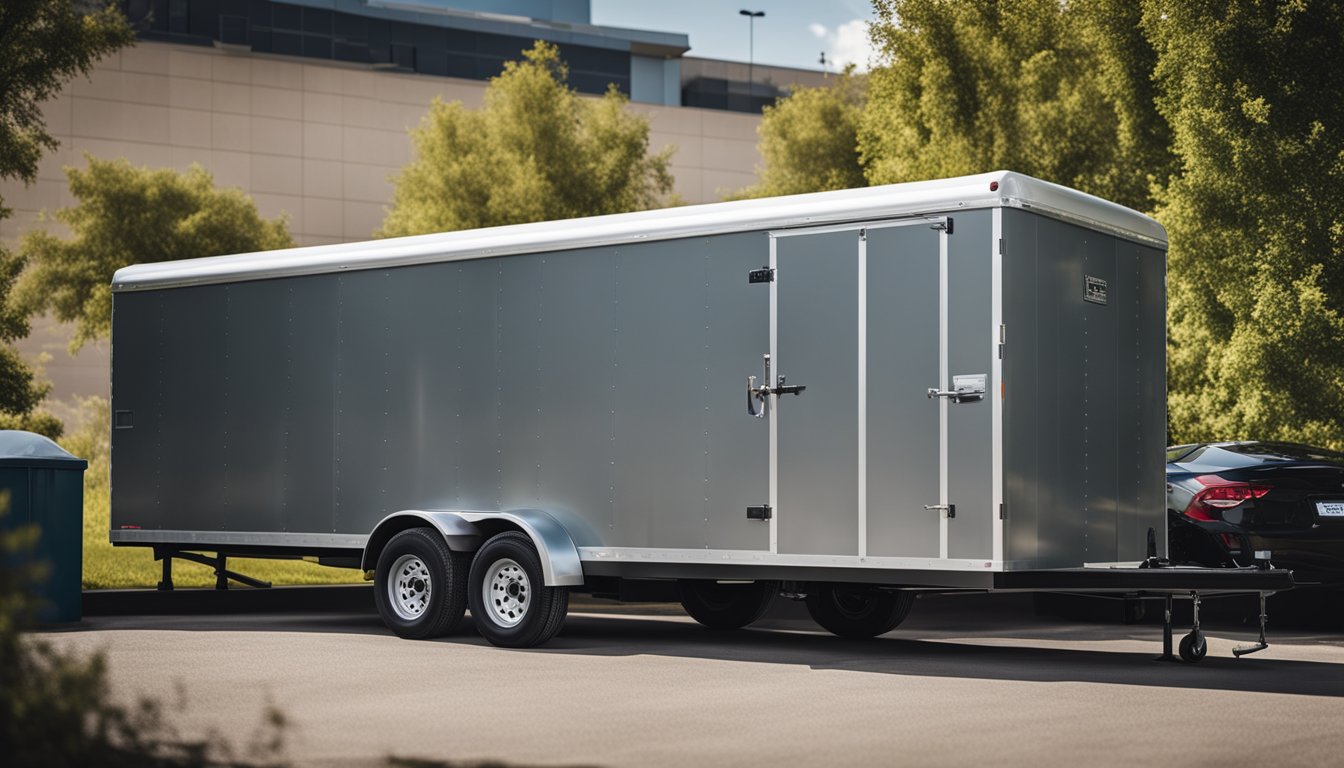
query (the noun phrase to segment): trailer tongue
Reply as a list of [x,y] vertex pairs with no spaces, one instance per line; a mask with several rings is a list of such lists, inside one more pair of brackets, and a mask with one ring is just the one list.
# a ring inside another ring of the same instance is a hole
[[1042,590],[1195,596],[1232,592],[1268,593],[1292,586],[1287,572],[1122,567],[1165,553],[1165,231],[1139,212],[1009,171],[955,179],[130,267],[113,277],[113,544],[154,547],[171,585],[171,558],[210,551],[224,585],[227,556],[302,557],[362,567],[376,581],[383,620],[404,637],[427,637],[453,630],[467,607],[490,642],[510,646],[544,643],[563,623],[568,591],[675,579],[684,606],[707,626],[744,626],[787,581],[825,627],[845,636],[880,634],[901,621],[915,589]]

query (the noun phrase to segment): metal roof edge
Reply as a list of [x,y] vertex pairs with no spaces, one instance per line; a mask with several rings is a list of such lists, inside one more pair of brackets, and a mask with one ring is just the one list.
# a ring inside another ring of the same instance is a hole
[[1036,210],[1166,249],[1166,235],[1160,224],[1141,213],[1084,193],[1017,173],[1001,171],[977,175],[865,188],[718,203],[397,238],[135,265],[117,270],[111,283],[114,292],[244,281],[472,259],[544,251],[577,249],[758,230],[803,227],[1006,206]]

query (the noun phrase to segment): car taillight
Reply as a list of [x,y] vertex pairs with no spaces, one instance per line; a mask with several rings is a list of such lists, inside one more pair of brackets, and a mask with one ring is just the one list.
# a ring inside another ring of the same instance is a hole
[[1258,499],[1268,494],[1272,487],[1265,484],[1231,481],[1215,475],[1207,475],[1194,478],[1205,487],[1194,496],[1184,512],[1187,517],[1197,520],[1210,521],[1220,519],[1222,510],[1233,508],[1249,500]]

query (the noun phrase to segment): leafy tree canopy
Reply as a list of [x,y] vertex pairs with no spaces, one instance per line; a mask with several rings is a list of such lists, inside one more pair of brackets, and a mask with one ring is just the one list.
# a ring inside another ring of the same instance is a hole
[[1178,441],[1245,438],[1294,440],[1344,449],[1344,70],[1338,66],[1344,41],[1344,6],[1330,0],[1266,3],[1248,0],[1193,3],[1161,0],[1145,3],[1143,23],[1159,54],[1160,109],[1171,125],[1183,169],[1162,199],[1159,217],[1169,232],[1169,404],[1172,438]]
[[117,269],[132,264],[268,250],[294,245],[284,219],[263,220],[253,201],[238,188],[217,189],[210,173],[195,164],[185,174],[169,169],[134,168],[127,160],[101,160],[87,155],[87,169],[66,168],[69,188],[78,204],[55,212],[55,219],[66,225],[73,234],[67,239],[39,230],[24,235],[17,253],[28,266],[15,287],[15,298],[24,312],[52,311],[59,320],[77,323],[72,350],[87,341],[109,335],[111,318],[111,278]]
[[613,86],[602,99],[584,99],[566,85],[567,69],[554,45],[538,41],[519,61],[506,63],[503,73],[491,80],[482,109],[472,111],[458,102],[446,103],[436,99],[418,128],[411,131],[416,157],[395,179],[394,200],[378,236],[397,236],[614,213],[662,206],[673,185],[669,169],[672,147],[651,156],[648,145],[649,120],[626,109],[627,100]]
[[764,164],[759,170],[760,183],[737,193],[736,198],[764,197],[860,187],[867,185],[859,155],[857,133],[865,98],[865,78],[855,75],[852,65],[830,85],[818,87],[795,87],[788,96],[765,108],[757,131]]
[[[5,0],[0,5],[0,178],[17,178],[32,183],[36,178],[39,163],[44,152],[55,148],[57,141],[47,132],[40,104],[57,94],[67,80],[78,74],[85,74],[99,58],[132,42],[134,36],[123,15],[111,4],[101,12],[85,13],[71,0]],[[0,198],[0,218],[7,213]]]
[[[47,131],[40,104],[55,95],[70,77],[86,73],[100,57],[130,43],[134,37],[123,16],[113,7],[90,14],[70,0],[5,0],[0,3],[0,179],[19,179],[30,184],[35,181],[42,153],[56,147],[56,141]],[[23,266],[22,260],[0,245],[0,428],[30,430],[58,438],[63,430],[59,419],[35,409],[51,387],[37,381],[34,373],[11,344],[29,334],[28,314],[15,306],[9,295]],[[11,214],[0,197],[0,220]]]
[[955,176],[997,169],[1015,170],[1088,191],[1141,210],[1151,209],[1151,185],[1164,180],[1171,164],[1164,124],[1153,107],[1147,76],[1153,66],[1154,52],[1138,27],[1139,11],[1135,4],[1105,0],[1014,0],[1005,3],[992,0],[876,0],[877,19],[871,31],[885,63],[870,75],[868,107],[862,115],[858,142],[868,182],[876,184]]

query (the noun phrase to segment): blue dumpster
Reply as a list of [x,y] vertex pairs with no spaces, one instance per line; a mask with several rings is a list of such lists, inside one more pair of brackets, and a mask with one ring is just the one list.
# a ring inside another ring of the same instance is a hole
[[46,437],[25,431],[0,430],[0,494],[8,498],[8,512],[0,517],[0,527],[13,530],[31,524],[37,525],[41,533],[31,559],[48,564],[48,578],[36,587],[38,620],[49,622],[73,622],[81,619],[83,503],[83,474],[88,462],[70,454]]

